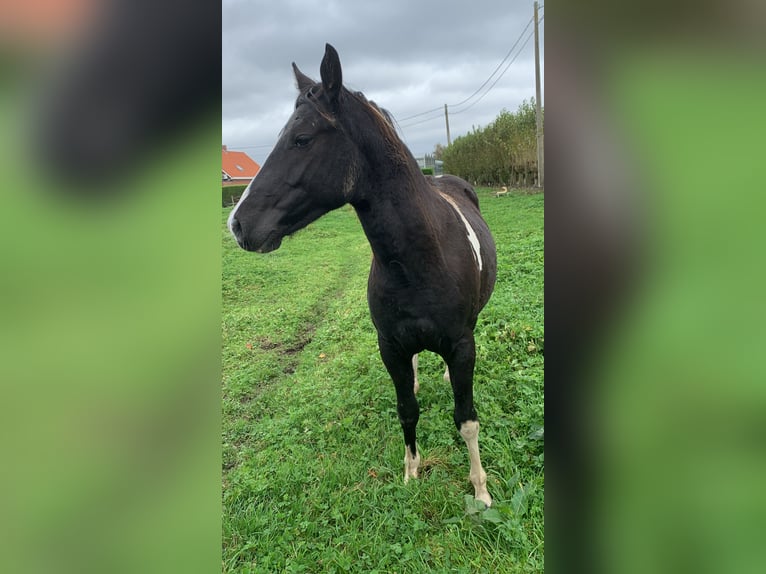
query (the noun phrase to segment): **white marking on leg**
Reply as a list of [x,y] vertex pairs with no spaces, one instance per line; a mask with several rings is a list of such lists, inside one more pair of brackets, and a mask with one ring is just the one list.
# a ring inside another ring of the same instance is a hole
[[474,230],[469,223],[458,206],[452,198],[444,193],[440,192],[440,194],[452,207],[456,212],[462,221],[466,229],[468,239],[476,259],[479,271],[481,271],[483,266],[480,250],[481,251],[480,243]]
[[451,382],[451,380],[449,370],[449,366],[445,367],[445,373],[444,371],[443,379],[447,382]]
[[492,504],[492,499],[486,487],[486,481],[487,477],[486,473],[482,467],[480,459],[478,441],[479,425],[478,421],[466,421],[461,425],[460,432],[467,446],[470,460],[470,478],[475,490],[475,499],[483,501],[488,507]]
[[417,372],[418,366],[418,354],[414,354],[412,358],[412,364],[414,376],[414,393],[417,394],[419,390],[419,385]]
[[248,185],[237,203],[230,213],[227,220],[227,226],[232,234],[233,235],[232,227],[232,223],[237,210],[249,195],[255,176]]
[[407,483],[410,478],[418,479],[418,470],[420,462],[420,455],[416,448],[416,454],[413,458],[409,446],[405,445],[404,472],[404,482]]

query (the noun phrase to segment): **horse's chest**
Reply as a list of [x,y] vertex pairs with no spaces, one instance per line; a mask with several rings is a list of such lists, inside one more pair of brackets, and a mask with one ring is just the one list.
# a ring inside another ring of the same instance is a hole
[[378,331],[387,338],[395,339],[413,346],[434,347],[443,339],[456,324],[461,324],[466,310],[464,306],[449,289],[417,288],[395,289],[377,285],[370,285],[368,292],[368,300],[372,319]]

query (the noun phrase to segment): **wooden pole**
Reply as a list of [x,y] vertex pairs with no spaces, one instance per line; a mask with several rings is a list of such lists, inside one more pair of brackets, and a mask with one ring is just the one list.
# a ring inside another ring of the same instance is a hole
[[448,146],[451,145],[450,129],[449,124],[448,111],[448,107],[446,103],[444,105],[446,127]]
[[538,2],[534,1],[534,26],[535,48],[535,71],[536,93],[536,126],[537,148],[537,168],[538,172],[537,183],[538,188],[544,188],[544,153],[543,126],[541,106],[541,90],[540,67],[539,41],[538,20]]

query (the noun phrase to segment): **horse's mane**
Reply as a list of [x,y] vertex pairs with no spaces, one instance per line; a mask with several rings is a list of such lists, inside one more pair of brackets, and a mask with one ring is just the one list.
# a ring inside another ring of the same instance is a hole
[[[296,106],[305,103],[312,105],[322,117],[334,125],[340,122],[353,138],[368,147],[368,155],[373,158],[383,154],[400,166],[407,166],[406,173],[413,185],[418,185],[419,180],[426,184],[425,178],[417,167],[416,161],[397,133],[393,116],[386,110],[367,98],[362,92],[349,90],[343,87],[338,104],[343,113],[337,115],[323,105],[321,95],[324,88],[320,82],[303,91],[296,102]],[[357,117],[361,113],[372,122],[372,129]],[[374,132],[379,137],[370,137]]]
[[373,101],[367,99],[362,92],[356,92],[348,91],[347,93],[355,100],[368,115],[372,119],[375,126],[386,144],[387,150],[394,158],[406,161],[411,158],[411,154],[400,138],[397,133],[392,115],[385,109],[379,106]]

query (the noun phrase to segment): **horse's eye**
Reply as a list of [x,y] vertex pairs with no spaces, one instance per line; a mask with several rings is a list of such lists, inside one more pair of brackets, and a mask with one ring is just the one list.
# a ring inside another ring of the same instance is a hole
[[308,135],[298,135],[295,139],[295,147],[301,148],[309,145],[312,141],[312,137]]

